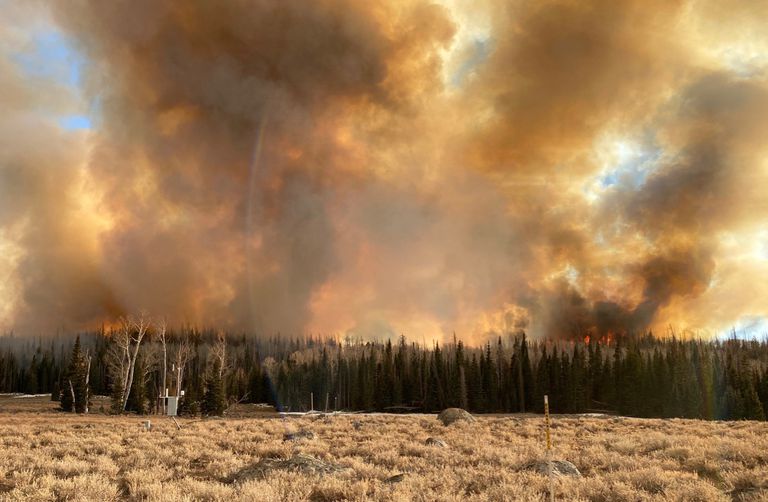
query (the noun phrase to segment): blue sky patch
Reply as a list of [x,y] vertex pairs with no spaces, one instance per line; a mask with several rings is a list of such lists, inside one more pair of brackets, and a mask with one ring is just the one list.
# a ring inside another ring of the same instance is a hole
[[80,85],[82,67],[84,63],[84,59],[72,46],[69,40],[58,31],[51,30],[35,34],[32,39],[33,43],[30,50],[12,55],[12,59],[21,69],[26,74],[32,77],[53,80],[60,83],[76,87]]
[[719,338],[726,339],[734,337],[738,339],[768,339],[768,317],[757,315],[755,316],[743,316],[738,320],[733,328],[721,334]]
[[80,115],[72,115],[70,116],[66,116],[59,118],[58,122],[61,127],[67,130],[73,130],[92,129],[92,123],[90,118],[86,116]]
[[473,50],[471,56],[464,61],[451,78],[451,84],[455,87],[461,86],[467,75],[468,75],[476,68],[486,60],[490,52],[490,39],[475,39]]

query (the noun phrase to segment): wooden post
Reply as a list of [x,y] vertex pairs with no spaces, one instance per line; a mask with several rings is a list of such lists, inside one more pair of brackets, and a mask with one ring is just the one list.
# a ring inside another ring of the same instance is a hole
[[309,411],[314,411],[314,404],[313,393],[310,393],[311,401],[311,410]]
[[547,467],[549,482],[549,498],[550,502],[554,502],[554,496],[553,469],[551,449],[550,421],[549,410],[548,395],[544,395],[544,402],[545,422],[546,430],[546,457],[548,468]]
[[326,394],[325,409],[325,413],[329,412],[328,411],[329,401],[329,393]]

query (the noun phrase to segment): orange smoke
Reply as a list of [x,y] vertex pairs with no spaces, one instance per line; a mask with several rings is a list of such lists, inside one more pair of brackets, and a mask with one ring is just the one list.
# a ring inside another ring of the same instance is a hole
[[[670,323],[699,334],[716,333],[741,320],[767,317],[768,287],[754,279],[768,274],[768,167],[766,147],[768,36],[750,2],[704,2],[660,1],[487,1],[469,9],[459,2],[322,0],[317,2],[183,3],[164,1],[121,3],[80,0],[53,5],[2,6],[1,32],[0,203],[0,327],[21,332],[96,327],[124,313],[145,309],[174,323],[221,326],[260,334],[286,333],[383,338],[403,334],[416,340],[462,339],[476,341],[523,330],[534,335],[610,343],[617,334],[650,329],[662,333]],[[55,30],[84,61],[80,82],[69,86],[29,72],[19,61],[34,43],[31,29]],[[63,131],[53,117],[63,113],[90,113],[94,126],[87,132]]]

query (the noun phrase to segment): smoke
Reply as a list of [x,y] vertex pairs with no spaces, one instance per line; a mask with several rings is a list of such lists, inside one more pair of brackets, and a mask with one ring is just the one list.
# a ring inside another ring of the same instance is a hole
[[[483,2],[470,11],[457,3],[350,1],[101,2],[82,0],[2,7],[0,102],[7,111],[0,119],[0,273],[1,326],[23,332],[89,327],[144,308],[173,322],[221,326],[253,332],[448,339],[456,335],[474,341],[522,329],[541,336],[600,335],[670,325],[715,332],[744,317],[768,316],[760,301],[768,292],[762,284],[740,289],[739,282],[768,271],[768,253],[760,252],[768,213],[766,142],[768,41],[749,2],[723,12],[718,2],[548,1]],[[24,33],[42,18],[47,29],[59,30],[85,62],[77,89],[32,74],[14,61],[28,48]],[[94,119],[91,131],[67,131],[50,117],[87,109]]]

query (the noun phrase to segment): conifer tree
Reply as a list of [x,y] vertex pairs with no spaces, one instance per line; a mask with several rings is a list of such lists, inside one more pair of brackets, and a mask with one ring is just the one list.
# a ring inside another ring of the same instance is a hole
[[81,349],[80,337],[78,336],[75,341],[67,370],[64,375],[62,384],[61,409],[68,412],[74,411],[78,413],[83,413],[87,410],[89,395],[89,390],[87,384],[87,370],[86,361]]
[[140,355],[135,364],[135,372],[139,377],[133,379],[131,388],[125,408],[127,411],[135,411],[136,413],[141,415],[147,413],[147,391],[144,380],[141,376],[145,371],[145,359]]
[[520,358],[521,364],[520,370],[522,391],[519,397],[520,399],[520,411],[525,412],[533,399],[533,395],[534,385],[532,368],[528,348],[528,344],[525,333],[523,333],[520,349],[521,354]]
[[224,390],[224,385],[222,375],[220,371],[220,362],[215,360],[211,370],[208,373],[205,384],[205,391],[202,404],[202,412],[206,415],[210,415],[221,416],[226,408],[226,398]]
[[748,420],[765,420],[765,414],[754,384],[755,380],[754,375],[745,375],[742,379],[742,385],[740,390],[744,405],[744,418]]
[[264,402],[264,398],[262,396],[263,387],[261,369],[259,366],[255,365],[251,367],[248,377],[248,401],[252,403],[259,403]]
[[69,385],[70,379],[66,378],[62,382],[61,386],[60,407],[62,411],[67,412],[74,412],[74,397]]

